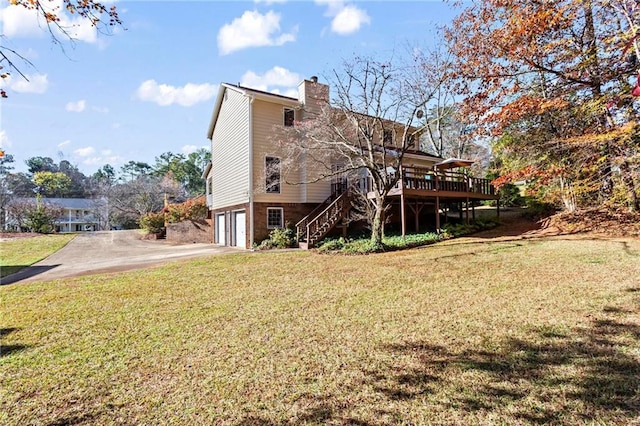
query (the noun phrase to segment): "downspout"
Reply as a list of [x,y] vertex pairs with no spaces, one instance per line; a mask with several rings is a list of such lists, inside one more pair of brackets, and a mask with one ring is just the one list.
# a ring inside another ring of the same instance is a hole
[[248,191],[249,199],[249,249],[252,249],[254,245],[254,199],[253,195],[254,179],[253,174],[254,169],[253,158],[254,157],[253,152],[253,105],[256,98],[252,95],[248,95],[249,101],[249,173],[249,187]]

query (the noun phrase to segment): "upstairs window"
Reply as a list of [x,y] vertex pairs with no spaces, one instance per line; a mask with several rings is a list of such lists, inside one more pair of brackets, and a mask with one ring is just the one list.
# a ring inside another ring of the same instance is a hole
[[290,127],[294,126],[295,114],[293,109],[288,108],[284,108],[284,126],[289,127]]
[[392,143],[392,131],[387,129],[383,130],[383,142],[386,146],[387,145]]
[[271,157],[267,156],[265,159],[265,187],[267,193],[280,193],[280,187],[281,171],[280,158],[276,157]]

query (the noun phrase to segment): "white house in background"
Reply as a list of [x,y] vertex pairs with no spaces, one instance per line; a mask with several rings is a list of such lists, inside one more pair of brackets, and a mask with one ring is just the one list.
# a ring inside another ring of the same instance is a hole
[[[55,228],[55,232],[65,233],[72,232],[88,232],[108,229],[108,203],[106,198],[93,199],[79,198],[42,198],[40,202],[53,207],[60,208],[63,210],[63,214],[55,220],[54,224]],[[8,208],[5,224],[8,229],[16,228],[18,222],[15,217],[11,216]],[[36,204],[36,198],[18,198],[11,201],[21,203],[31,203]]]
[[[338,223],[350,208],[350,201],[341,192],[346,183],[327,180],[304,184],[290,185],[285,182],[313,182],[309,177],[311,172],[305,163],[294,171],[281,170],[281,152],[272,137],[275,126],[292,126],[297,122],[310,119],[329,101],[329,86],[317,82],[317,77],[299,83],[297,99],[225,83],[220,86],[207,134],[211,142],[211,162],[202,173],[206,183],[206,197],[213,225],[213,241],[218,244],[248,248],[268,237],[270,230],[283,227],[288,223],[296,226],[301,247],[310,247]],[[419,151],[416,146],[404,155],[403,166],[404,174],[397,191],[391,194],[394,219],[403,218],[403,227],[408,220],[419,229],[419,222],[432,221],[439,208],[439,202],[467,202],[471,199],[496,199],[493,189],[486,180],[453,175],[451,171],[443,171],[435,166],[444,159]]]

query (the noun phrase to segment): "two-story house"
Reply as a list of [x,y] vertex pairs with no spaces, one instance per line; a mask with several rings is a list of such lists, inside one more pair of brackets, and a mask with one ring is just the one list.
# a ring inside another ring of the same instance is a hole
[[[107,228],[108,209],[107,200],[103,198],[97,199],[71,198],[43,198],[39,201],[35,198],[18,198],[9,202],[24,206],[34,206],[39,202],[59,211],[59,216],[54,219],[54,231],[62,233],[77,232],[85,232],[103,230]],[[5,224],[6,229],[19,230],[24,219],[27,208],[11,209],[11,208],[6,211]]]
[[[289,97],[230,84],[221,84],[208,130],[208,137],[211,141],[212,159],[203,174],[206,179],[207,202],[211,213],[213,228],[213,241],[218,244],[249,248],[266,238],[272,229],[296,224],[305,246],[310,246],[336,224],[349,208],[349,203],[336,192],[336,181],[329,179],[315,181],[308,177],[314,172],[305,163],[294,169],[282,169],[283,154],[274,141],[273,135],[275,126],[293,126],[298,122],[310,119],[329,101],[329,87],[312,78],[299,83],[297,98]],[[449,201],[496,198],[488,182],[441,171],[436,167],[449,168],[442,158],[421,152],[416,147],[405,153],[403,161],[403,177],[391,195],[398,220],[402,219],[403,231],[407,222],[418,228],[421,216],[425,217],[430,211],[439,221],[438,204],[440,197]]]

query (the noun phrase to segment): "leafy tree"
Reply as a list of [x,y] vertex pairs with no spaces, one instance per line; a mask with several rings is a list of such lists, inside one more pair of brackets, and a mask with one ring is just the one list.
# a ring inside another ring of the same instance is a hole
[[139,162],[131,160],[121,167],[121,179],[128,180],[135,180],[137,177],[149,175],[153,169],[148,163],[143,162]]
[[33,175],[38,172],[58,172],[59,168],[57,164],[49,157],[45,157],[35,156],[37,157],[32,157],[26,160],[25,162],[28,168],[28,172]]
[[[621,0],[560,0],[548,2],[524,2],[516,0],[488,0],[474,2],[457,17],[446,33],[454,60],[450,74],[457,79],[459,90],[465,97],[461,110],[463,115],[475,118],[478,124],[476,132],[498,137],[495,149],[505,167],[503,171],[539,184],[545,197],[558,198],[567,207],[599,203],[616,205],[625,204],[635,209],[640,209],[638,186],[640,129],[637,122],[637,103],[635,99],[640,51],[638,47],[640,12],[636,2]],[[624,193],[623,201],[614,194]]]
[[205,183],[202,177],[202,173],[207,163],[210,159],[210,151],[206,149],[202,148],[186,156],[183,154],[175,154],[171,152],[165,152],[156,158],[156,163],[153,168],[153,174],[160,177],[168,176],[177,181],[187,196],[197,196],[205,193]]
[[71,179],[66,174],[59,172],[40,171],[34,174],[33,181],[38,189],[38,194],[48,197],[66,197],[68,194],[72,184]]
[[14,168],[13,164],[15,160],[12,155],[5,154],[4,156],[0,157],[0,229],[5,229],[5,214],[7,205],[11,197],[12,193],[9,186],[8,177]]

